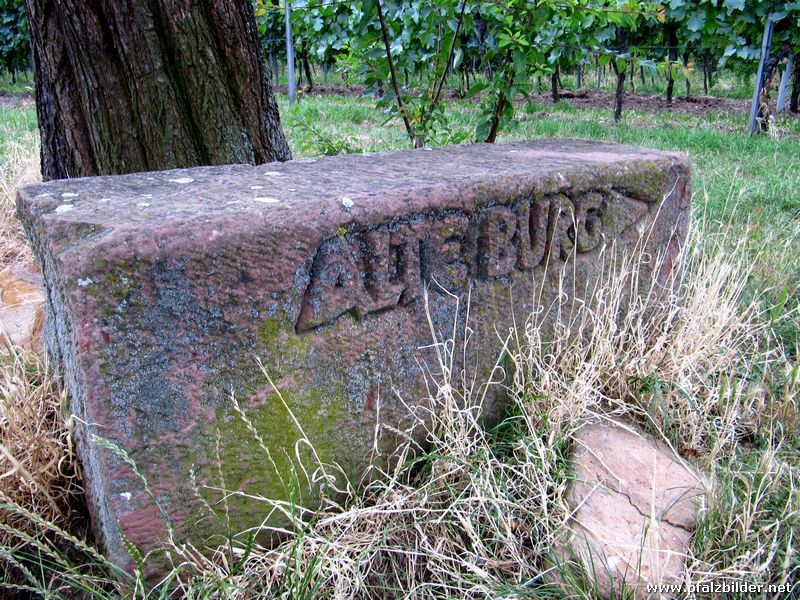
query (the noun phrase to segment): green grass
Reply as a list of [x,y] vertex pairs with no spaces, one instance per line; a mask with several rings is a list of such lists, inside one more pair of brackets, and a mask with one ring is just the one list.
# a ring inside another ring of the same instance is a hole
[[[708,96],[737,99],[751,99],[753,95],[753,89],[755,77],[754,73],[740,74],[725,72],[721,74],[714,73],[712,84],[708,91]],[[666,96],[667,80],[665,76],[645,71],[645,81],[643,85],[637,68],[634,79],[634,89],[631,90],[630,82],[626,83],[626,91],[633,91],[638,94]],[[695,95],[704,95],[702,70],[695,68],[691,69],[690,78],[690,94]],[[596,67],[588,65],[584,73],[583,84],[584,88],[595,90],[597,86]],[[614,93],[616,84],[615,76],[608,67],[605,74],[601,80],[600,90],[609,93]],[[685,95],[685,78],[679,73],[675,78],[674,94],[676,98]],[[561,76],[562,83],[566,89],[575,89],[577,82],[575,74],[566,74]],[[540,91],[544,93],[549,93],[549,79],[544,77]]]
[[29,94],[34,92],[35,86],[33,76],[31,72],[26,72],[20,73],[15,76],[3,69],[0,69],[0,94],[16,95]]
[[[717,97],[748,100],[752,98],[755,72],[737,74],[729,71],[714,74],[712,84],[708,91],[708,95]],[[650,95],[665,96],[667,81],[666,76],[645,70],[644,85],[637,67],[635,74],[633,90],[629,81],[626,85],[626,91]],[[692,65],[689,77],[692,95],[704,95],[702,70],[699,65]],[[358,80],[353,78],[347,79],[341,70],[331,67],[328,76],[328,85],[358,84]],[[583,77],[583,89],[597,90],[597,73],[595,65],[586,65]],[[610,67],[606,67],[605,73],[601,79],[600,90],[610,94],[615,92],[616,80]],[[531,81],[532,91],[537,93],[550,94],[550,76],[544,76],[540,78],[533,77]],[[575,90],[577,86],[577,78],[575,72],[561,74],[561,81],[564,89]],[[685,78],[681,71],[675,78],[674,93],[676,97],[685,95]],[[323,69],[312,65],[312,78],[315,85],[323,85]],[[279,80],[281,85],[287,85],[288,81],[285,65],[281,63]],[[455,88],[459,83],[459,77],[449,76],[445,86]],[[470,77],[470,81],[480,81],[484,79],[483,73]],[[298,71],[296,77],[299,85],[305,85],[305,81]]]
[[38,129],[36,113],[35,108],[4,108],[0,107],[0,161],[5,157],[7,153],[5,149],[8,143],[18,143],[29,138],[31,134],[35,133]]

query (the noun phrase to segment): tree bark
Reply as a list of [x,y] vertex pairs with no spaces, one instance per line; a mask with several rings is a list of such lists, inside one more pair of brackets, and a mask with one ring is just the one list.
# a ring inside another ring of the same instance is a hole
[[[405,108],[397,79],[390,42],[388,35],[388,28],[385,21],[380,0],[377,0],[376,4],[386,56],[389,68],[390,78],[395,95],[395,101],[412,145],[415,147],[418,142],[414,127],[407,113]],[[379,80],[379,92],[382,88],[382,81]]]
[[560,97],[559,92],[559,86],[558,65],[555,69],[551,76],[551,94],[553,103],[555,104],[559,101]]
[[688,73],[688,69],[690,53],[687,49],[683,56],[683,64],[685,71],[685,80],[686,94],[685,98],[687,102],[691,99],[691,84],[690,79]]
[[277,86],[279,85],[280,77],[279,63],[278,62],[277,57],[274,51],[271,51],[269,57],[269,64],[273,75],[275,80],[275,85]]
[[617,85],[615,95],[615,101],[614,118],[615,122],[619,122],[621,118],[624,94],[625,81],[626,77],[626,69],[619,70],[616,64],[616,61],[612,61],[612,67],[617,76]]
[[[621,118],[624,94],[626,74],[630,60],[626,60],[622,69],[619,68],[618,61],[616,57],[610,61],[614,72],[617,76],[617,83],[615,95],[615,101],[614,116],[615,124],[619,122]],[[628,53],[627,33],[620,27],[616,27],[616,32],[617,52],[621,55]],[[634,69],[631,65],[631,71]]]
[[708,97],[708,91],[709,87],[708,80],[708,59],[705,55],[703,58],[703,81],[704,95]]
[[480,14],[476,14],[473,21],[474,25],[474,30],[477,36],[480,56],[481,60],[481,64],[485,72],[486,77],[488,81],[493,81],[493,70],[491,62],[486,60],[486,41],[487,25],[485,21],[481,18]]
[[41,164],[44,180],[231,163],[261,163],[292,158],[282,128],[249,0],[90,0],[26,0],[36,84],[36,99],[41,137]]
[[490,129],[485,140],[485,143],[495,143],[498,131],[499,131],[500,117],[505,108],[506,100],[505,92],[500,92],[498,98],[498,102],[492,117]]
[[770,90],[772,86],[772,78],[782,60],[789,54],[791,47],[787,42],[771,55],[765,64],[760,85],[759,96],[760,100],[757,118],[760,125],[760,130],[766,132],[768,129],[768,124],[769,114],[771,110],[770,103]]
[[302,66],[306,76],[308,86],[309,86],[308,90],[309,92],[313,90],[313,82],[311,68],[306,48],[304,46],[301,52],[301,60]]
[[672,104],[674,88],[674,80],[672,72],[672,65],[676,62],[678,57],[677,46],[677,25],[673,23],[665,26],[667,30],[668,50],[668,58],[669,68],[668,72],[667,95],[666,101],[668,106]]
[[790,111],[795,114],[800,112],[798,105],[800,102],[800,55],[796,55],[795,57],[793,73],[793,86],[790,101]]
[[[508,101],[505,91],[501,91],[498,96],[497,104],[495,106],[488,134],[484,143],[495,143],[499,128],[502,115]],[[513,88],[515,76],[515,71],[511,69],[508,79],[508,89]],[[511,64],[512,60],[512,56],[510,50],[506,53],[506,65]],[[508,67],[506,67],[506,73],[508,73]]]

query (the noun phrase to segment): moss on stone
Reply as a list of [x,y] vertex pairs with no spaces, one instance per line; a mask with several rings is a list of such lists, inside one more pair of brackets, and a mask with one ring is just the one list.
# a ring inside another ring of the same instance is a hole
[[[217,408],[215,419],[209,426],[202,442],[208,462],[198,473],[198,479],[207,485],[222,487],[217,470],[216,441],[217,429],[220,436],[220,465],[226,489],[300,506],[313,506],[319,499],[319,483],[310,486],[306,473],[312,478],[319,467],[317,456],[331,474],[330,466],[345,457],[360,456],[353,451],[354,437],[345,427],[352,419],[343,387],[325,388],[317,386],[307,377],[299,384],[293,377],[296,371],[305,367],[311,347],[307,337],[294,335],[293,324],[286,317],[265,318],[259,327],[253,348],[236,359],[240,368],[235,369],[233,391],[249,422],[263,441],[264,449],[240,414],[227,401]],[[229,500],[232,530],[239,531],[259,525],[267,518],[266,525],[289,526],[286,516],[276,510],[268,520],[272,505],[253,498],[231,496]],[[278,362],[263,365],[280,391],[280,397],[274,391],[256,363],[256,357],[281,357]],[[314,450],[301,442],[304,433]],[[208,492],[208,500],[216,500],[213,492]],[[190,521],[199,519],[202,515],[197,514]],[[192,538],[202,539],[191,531]]]
[[[299,392],[281,391],[282,400],[273,392],[265,403],[255,408],[244,408],[246,417],[263,441],[265,448],[260,447],[258,440],[239,414],[229,407],[218,410],[216,422],[221,434],[223,474],[227,488],[274,500],[284,501],[305,506],[313,505],[319,496],[307,479],[305,473],[312,478],[319,467],[316,457],[326,466],[336,462],[338,457],[350,455],[345,450],[348,443],[341,426],[346,420],[345,401],[340,391],[312,388]],[[242,499],[237,509],[238,528],[255,525],[265,518],[271,507],[255,500]],[[272,525],[286,525],[286,517],[277,513],[268,523]],[[305,438],[314,450],[304,443],[298,443]]]

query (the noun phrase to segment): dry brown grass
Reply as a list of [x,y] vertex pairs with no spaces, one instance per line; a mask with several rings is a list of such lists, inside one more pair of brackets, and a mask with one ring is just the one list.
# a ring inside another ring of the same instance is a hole
[[[66,394],[60,390],[45,361],[33,354],[24,354],[6,344],[0,351],[0,498],[3,504],[10,501],[37,513],[42,517],[63,528],[68,528],[76,516],[75,507],[77,496],[81,491],[74,452],[66,419]],[[20,527],[28,533],[33,533],[25,526],[25,519],[15,519],[8,513],[0,511],[4,522],[0,527],[0,544],[10,542],[5,526]]]
[[25,136],[19,140],[9,141],[0,147],[2,154],[0,158],[0,270],[11,264],[22,264],[28,266],[33,265],[33,257],[21,225],[15,213],[16,190],[23,185],[41,180],[38,153],[38,143],[34,135]]
[[[69,529],[77,516],[81,491],[78,468],[71,440],[67,413],[67,399],[45,359],[32,352],[13,347],[4,333],[0,330],[0,505],[18,505],[59,527]],[[15,212],[16,187],[40,180],[36,137],[32,134],[17,134],[17,139],[4,143],[0,160],[0,269],[13,264],[33,267],[33,257]],[[18,546],[25,543],[25,536],[42,534],[42,530],[35,522],[23,515],[0,509],[0,546]]]

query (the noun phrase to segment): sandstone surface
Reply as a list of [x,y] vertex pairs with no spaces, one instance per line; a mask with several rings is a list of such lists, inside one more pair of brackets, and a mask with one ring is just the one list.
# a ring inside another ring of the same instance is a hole
[[5,335],[13,346],[39,353],[43,352],[42,332],[44,317],[44,292],[41,274],[34,270],[27,269],[17,265],[11,265],[0,271],[0,336]]
[[678,584],[682,581],[686,559],[699,515],[705,505],[708,484],[705,477],[691,465],[676,455],[666,444],[657,442],[631,425],[619,421],[605,420],[582,427],[574,437],[575,449],[571,462],[573,479],[568,490],[568,502],[574,513],[570,522],[570,533],[556,549],[561,561],[578,560],[587,572],[594,573],[594,582],[601,597],[619,597],[623,588],[631,589],[637,598],[660,597],[647,589],[648,584]]
[[[190,471],[210,503],[220,498],[202,485],[219,486],[216,463],[219,457],[227,489],[284,500],[291,496],[313,506],[316,491],[303,478],[302,466],[312,475],[316,459],[300,439],[305,435],[323,462],[337,462],[356,480],[370,457],[375,436],[384,461],[398,443],[398,434],[426,404],[423,365],[435,366],[431,327],[444,340],[458,319],[462,328],[468,303],[471,334],[466,360],[455,364],[483,382],[499,352],[498,333],[525,321],[534,304],[549,305],[560,290],[579,301],[614,253],[642,248],[653,258],[647,266],[660,283],[668,283],[687,228],[691,192],[689,162],[685,155],[579,141],[554,140],[300,160],[256,166],[239,165],[58,181],[26,187],[18,193],[18,211],[43,270],[47,291],[45,336],[49,353],[62,368],[79,425],[77,437],[96,534],[115,561],[129,563],[119,532],[146,551],[165,535],[158,512],[135,475],[119,457],[94,443],[92,433],[119,443],[140,468],[181,535],[199,544],[225,532],[225,522],[208,519],[193,489]],[[230,497],[232,530],[259,525],[266,518],[266,505],[241,494]],[[268,458],[234,409],[230,394],[243,406],[271,453]],[[502,386],[496,384],[486,396],[485,414],[491,419],[502,408]],[[281,394],[274,393],[255,360],[259,357]],[[290,489],[291,470],[300,474],[300,489]],[[286,525],[276,513],[266,523]],[[423,300],[429,290],[429,317]]]

